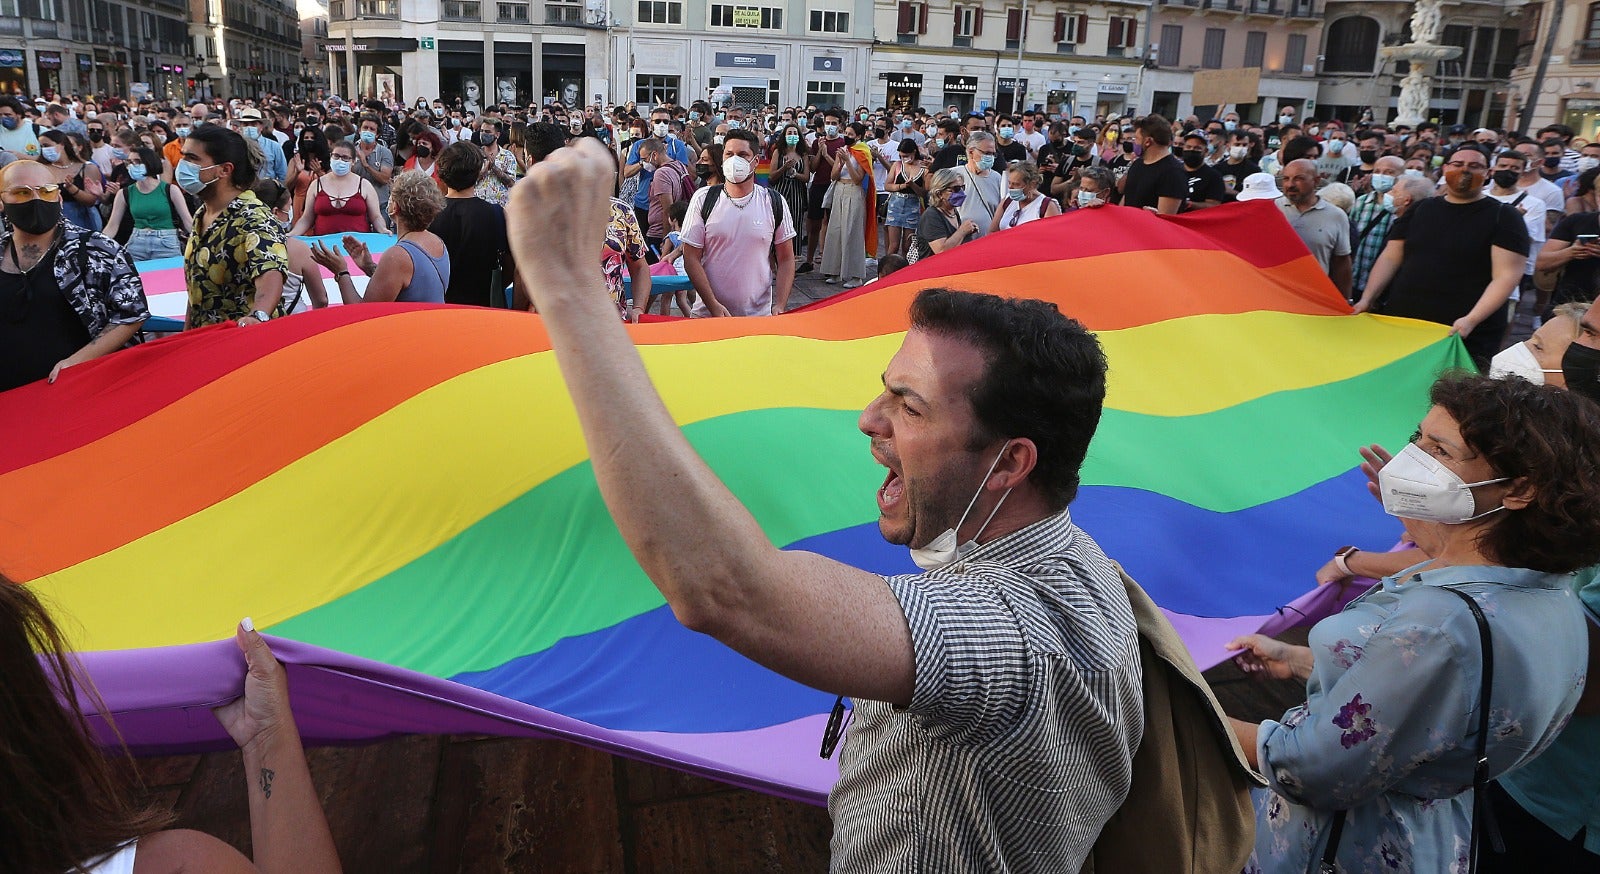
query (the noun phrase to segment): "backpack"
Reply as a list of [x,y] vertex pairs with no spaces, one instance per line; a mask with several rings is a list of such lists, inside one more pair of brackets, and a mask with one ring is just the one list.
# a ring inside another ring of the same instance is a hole
[[[702,223],[708,221],[716,203],[722,194],[724,185],[718,185],[710,186],[702,203],[700,214]],[[767,197],[773,213],[774,231],[774,238],[780,232],[784,215],[784,207],[782,199],[767,189]],[[757,190],[762,188],[758,185]]]
[[687,200],[691,198],[696,188],[694,176],[685,169],[680,178],[680,196],[675,200]]

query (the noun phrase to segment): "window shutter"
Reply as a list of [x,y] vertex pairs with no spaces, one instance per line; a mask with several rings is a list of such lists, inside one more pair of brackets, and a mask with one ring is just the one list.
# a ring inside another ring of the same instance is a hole
[[1108,43],[1110,47],[1116,48],[1124,46],[1124,29],[1125,19],[1113,15],[1109,20],[1110,25]]
[[912,3],[907,0],[902,0],[898,4],[898,15],[897,34],[908,34],[913,32],[915,11]]
[[1137,20],[1132,18],[1127,18],[1126,21],[1124,47],[1132,47],[1136,45]]
[[1021,10],[1017,8],[1009,8],[1007,12],[1006,38],[1009,41],[1021,40]]
[[1066,41],[1066,35],[1065,31],[1066,25],[1066,14],[1058,12],[1055,16],[1053,41],[1059,43]]
[[973,36],[978,37],[982,36],[983,16],[984,11],[982,7],[975,7],[973,17]]
[[1077,26],[1076,31],[1072,36],[1071,42],[1076,43],[1081,43],[1085,41],[1088,25],[1088,18],[1087,14],[1079,14],[1077,17]]
[[928,7],[927,3],[923,2],[918,4],[918,24],[917,33],[920,35],[925,35],[927,31]]

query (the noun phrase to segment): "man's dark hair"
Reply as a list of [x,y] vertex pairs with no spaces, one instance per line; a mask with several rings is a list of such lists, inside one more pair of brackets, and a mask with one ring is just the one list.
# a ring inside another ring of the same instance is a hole
[[952,118],[947,118],[940,121],[937,126],[938,130],[945,133],[955,134],[959,134],[962,128],[962,123]]
[[8,107],[12,109],[19,118],[25,116],[25,107],[21,101],[15,97],[10,95],[0,96],[0,106]]
[[1106,391],[1106,359],[1097,339],[1078,322],[1061,314],[1055,304],[1032,299],[1016,299],[936,288],[920,291],[911,308],[911,325],[915,329],[962,340],[978,348],[985,358],[985,371],[969,391],[978,429],[970,436],[973,448],[1003,439],[1025,437],[1035,443],[1039,456],[1031,477],[1055,511],[1066,507],[1076,496],[1086,452],[1100,419]]
[[1384,140],[1384,136],[1381,132],[1371,129],[1365,129],[1357,132],[1354,138],[1358,144],[1374,140],[1381,142]]
[[1486,555],[1509,567],[1528,568],[1546,573],[1568,573],[1600,562],[1600,540],[1592,535],[1600,523],[1600,406],[1573,392],[1549,386],[1538,386],[1516,377],[1498,379],[1472,374],[1453,374],[1442,377],[1431,389],[1430,400],[1456,420],[1468,449],[1482,455],[1498,478],[1527,479],[1533,501],[1523,509],[1505,512],[1479,536],[1479,545]]
[[466,140],[462,140],[448,146],[440,154],[437,165],[439,177],[449,189],[460,191],[473,189],[480,179],[484,157],[482,150],[476,144]]
[[821,116],[825,119],[831,118],[837,121],[845,117],[844,111],[838,107],[832,107],[822,112]]
[[1155,114],[1150,114],[1136,121],[1134,126],[1137,132],[1152,139],[1160,146],[1170,146],[1173,142],[1173,129],[1171,123],[1162,116]]
[[1283,163],[1286,164],[1291,161],[1306,158],[1313,149],[1321,151],[1322,146],[1316,139],[1306,136],[1296,136],[1283,143],[1282,150]]
[[725,136],[723,145],[734,140],[742,140],[750,144],[752,151],[759,155],[760,151],[760,141],[755,132],[741,127],[740,129],[728,131]]
[[255,181],[257,174],[256,162],[243,136],[219,124],[208,124],[195,127],[188,138],[188,143],[199,143],[214,163],[231,163],[234,168],[230,177],[232,184],[242,190],[249,190]]
[[536,162],[544,160],[552,153],[566,144],[567,132],[558,124],[547,122],[540,122],[527,126],[524,135],[524,146],[531,161]]

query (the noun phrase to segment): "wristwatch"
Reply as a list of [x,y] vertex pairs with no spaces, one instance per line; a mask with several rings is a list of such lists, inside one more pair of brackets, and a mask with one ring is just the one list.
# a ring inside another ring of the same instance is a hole
[[255,319],[259,322],[267,322],[270,318],[270,314],[260,310],[256,310],[249,313],[250,317]]
[[1358,547],[1351,545],[1340,547],[1333,556],[1332,561],[1336,568],[1347,577],[1352,577],[1357,575],[1348,567],[1347,561],[1350,556],[1360,551]]

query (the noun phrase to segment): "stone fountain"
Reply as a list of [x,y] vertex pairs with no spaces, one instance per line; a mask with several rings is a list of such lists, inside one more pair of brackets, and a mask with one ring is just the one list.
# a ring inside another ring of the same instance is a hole
[[1401,85],[1397,114],[1392,123],[1413,126],[1427,120],[1432,84],[1432,72],[1439,61],[1453,59],[1463,52],[1460,47],[1439,45],[1438,40],[1442,27],[1441,0],[1422,0],[1416,3],[1410,22],[1412,41],[1406,45],[1383,47],[1379,52],[1385,59],[1409,62],[1409,70]]

